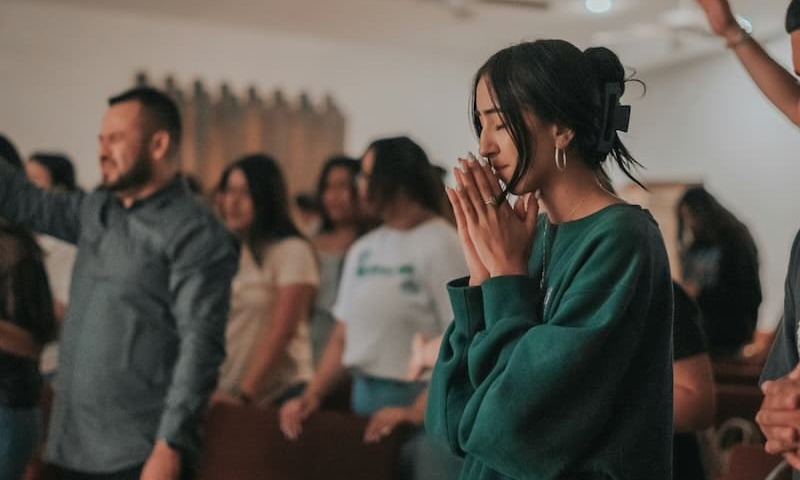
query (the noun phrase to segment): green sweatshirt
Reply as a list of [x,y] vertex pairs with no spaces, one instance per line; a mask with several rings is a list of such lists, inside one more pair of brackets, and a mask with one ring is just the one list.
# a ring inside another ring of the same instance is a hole
[[664,242],[653,218],[638,206],[617,204],[575,221],[552,226],[543,215],[539,222],[529,267],[530,276],[491,277],[478,287],[467,287],[466,279],[454,280],[448,287],[456,318],[445,334],[429,390],[425,428],[465,459],[461,479],[576,479],[671,480],[672,404],[672,287]]

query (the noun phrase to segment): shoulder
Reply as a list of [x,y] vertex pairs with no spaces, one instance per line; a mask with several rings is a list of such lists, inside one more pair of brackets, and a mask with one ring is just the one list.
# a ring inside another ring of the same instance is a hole
[[415,232],[415,237],[420,237],[420,241],[423,241],[433,246],[440,248],[449,248],[454,245],[460,245],[457,232],[454,226],[442,218],[437,218],[430,220],[417,228]]
[[599,239],[608,242],[612,242],[620,248],[630,247],[635,248],[649,241],[655,240],[662,242],[662,237],[657,223],[650,212],[638,205],[620,203],[609,206],[587,218],[584,235],[587,240]]
[[[238,258],[238,243],[232,233],[226,229],[210,209],[195,198],[178,198],[172,205],[171,212],[163,218],[169,231],[168,248],[176,256],[185,254],[198,259],[208,256],[216,258],[220,255],[229,255]],[[212,258],[203,258],[208,261]]]
[[[559,234],[565,233],[569,255],[585,267],[584,271],[599,275],[601,271],[610,276],[637,276],[645,271],[667,271],[668,263],[665,245],[657,224],[649,212],[637,205],[615,204],[582,219],[562,225],[559,229]],[[561,228],[567,228],[562,233]]]
[[265,248],[269,249],[271,256],[287,257],[291,259],[299,257],[314,257],[314,250],[311,243],[306,239],[296,236],[289,236],[272,243]]
[[353,244],[350,249],[350,251],[362,250],[371,246],[379,243],[386,237],[388,230],[385,226],[379,226],[358,238]]

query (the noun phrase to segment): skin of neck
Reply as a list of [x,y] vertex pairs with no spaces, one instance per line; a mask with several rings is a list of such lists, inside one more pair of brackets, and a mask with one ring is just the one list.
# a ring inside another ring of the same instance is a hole
[[540,188],[540,200],[547,212],[551,223],[556,224],[579,219],[589,215],[611,204],[620,202],[619,198],[608,192],[599,185],[595,174],[590,168],[577,159],[571,159],[564,171],[555,171],[549,182]]
[[381,214],[381,219],[384,225],[397,230],[408,230],[413,228],[434,216],[434,213],[416,201],[408,197],[402,190],[395,198],[385,205]]

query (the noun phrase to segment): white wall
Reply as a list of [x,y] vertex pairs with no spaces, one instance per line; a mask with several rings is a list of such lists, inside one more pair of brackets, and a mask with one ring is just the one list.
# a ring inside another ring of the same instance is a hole
[[426,57],[424,52],[402,52],[279,34],[261,33],[232,28],[53,5],[27,5],[23,3],[0,3],[0,61],[2,76],[0,95],[0,130],[10,136],[23,152],[46,148],[65,150],[78,162],[80,183],[89,187],[99,179],[95,151],[95,138],[107,97],[131,86],[135,72],[143,68],[155,82],[171,74],[187,88],[195,78],[202,78],[207,86],[216,88],[224,81],[243,94],[248,85],[256,85],[264,96],[279,87],[292,98],[303,89],[317,101],[330,92],[348,117],[346,149],[358,156],[371,139],[388,134],[407,133],[420,142],[437,163],[455,157],[474,145],[466,116],[470,77],[475,67],[453,64],[446,59]]
[[[634,105],[631,132],[626,138],[627,144],[647,167],[644,176],[649,180],[702,180],[716,197],[750,227],[760,251],[762,285],[765,296],[761,309],[761,328],[770,328],[776,324],[782,311],[783,287],[792,239],[800,224],[800,132],[769,103],[751,81],[732,53],[721,48],[721,54],[680,67],[650,72],[641,77],[647,84],[647,95],[641,100],[628,99]],[[784,65],[791,65],[788,37],[766,45],[771,54]]]
[[[445,58],[432,58],[424,52],[403,52],[269,33],[68,7],[0,2],[0,130],[13,138],[23,152],[42,148],[64,150],[77,160],[81,184],[91,186],[99,179],[95,159],[95,137],[107,97],[130,86],[135,70],[146,69],[154,80],[171,73],[185,86],[197,77],[214,86],[226,81],[239,91],[254,83],[264,94],[279,86],[292,96],[303,89],[317,99],[330,92],[348,115],[347,150],[358,155],[372,137],[406,132],[421,142],[437,163],[447,164],[475,144],[466,119],[469,80],[477,65],[463,65]],[[776,321],[782,308],[783,284],[792,234],[800,225],[800,160],[800,137],[795,127],[769,106],[729,52],[689,65],[642,75],[649,87],[645,99],[635,100],[631,132],[625,139],[647,169],[643,175],[646,180],[704,180],[713,193],[751,227],[761,252],[765,303],[761,309],[765,328]],[[782,62],[789,63],[789,48],[784,40],[769,47]]]

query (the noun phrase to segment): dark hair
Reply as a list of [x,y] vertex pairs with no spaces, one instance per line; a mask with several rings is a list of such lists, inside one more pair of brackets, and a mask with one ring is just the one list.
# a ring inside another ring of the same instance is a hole
[[402,136],[376,140],[370,144],[366,151],[372,151],[374,155],[374,165],[371,172],[367,194],[369,201],[375,204],[379,212],[402,191],[411,199],[439,215],[443,214],[444,208],[441,182],[435,169],[422,148],[408,137]]
[[38,163],[48,170],[53,186],[62,188],[68,191],[72,191],[76,190],[75,172],[73,164],[67,156],[57,153],[51,153],[37,152],[31,155],[30,160]]
[[[52,297],[47,275],[44,269],[42,252],[31,233],[24,227],[0,217],[0,237],[7,237],[13,244],[5,244],[0,240],[0,256],[4,253],[14,255],[12,251],[15,247],[20,249],[18,257],[9,265],[4,265],[0,260],[0,318],[6,317],[30,332],[38,342],[44,343],[53,339],[56,333],[56,322],[53,310]],[[23,170],[22,159],[12,142],[5,136],[0,133],[0,156],[19,170]],[[2,267],[8,266],[7,270]]]
[[684,249],[687,247],[684,232],[686,227],[680,211],[683,206],[687,207],[691,214],[697,219],[698,230],[694,235],[694,242],[714,244],[724,241],[734,241],[743,243],[753,256],[757,257],[757,249],[748,228],[732,213],[718,202],[718,200],[701,185],[688,188],[679,201],[676,208],[678,223],[677,231],[679,246]]
[[23,166],[21,158],[15,146],[7,137],[0,133],[0,157],[7,161],[11,165],[19,169],[23,169]]
[[112,97],[108,101],[109,106],[128,101],[138,101],[147,113],[150,121],[150,126],[154,131],[164,130],[168,133],[170,141],[170,151],[174,153],[178,150],[181,140],[182,127],[180,114],[176,103],[166,94],[156,89],[149,87],[137,87]]
[[[600,170],[609,153],[625,174],[637,184],[642,185],[630,172],[633,167],[640,166],[620,140],[614,128],[614,114],[620,117],[628,112],[618,113],[618,97],[624,93],[625,71],[616,54],[604,47],[590,48],[583,52],[567,41],[550,39],[521,43],[501,50],[490,57],[477,72],[474,79],[470,109],[475,132],[480,137],[482,128],[477,111],[475,93],[481,79],[486,78],[490,88],[492,99],[509,131],[518,152],[518,165],[505,191],[512,190],[530,167],[531,155],[535,150],[536,139],[531,137],[525,114],[532,113],[544,122],[564,126],[574,131],[574,138],[566,150],[574,152],[593,170]],[[611,97],[606,94],[606,85],[613,85],[619,94]],[[604,105],[608,97],[612,99],[612,104]],[[608,144],[602,145],[604,137]]]
[[304,211],[319,213],[320,211],[320,206],[315,195],[308,193],[299,193],[295,195],[294,200],[296,207]]
[[187,189],[194,195],[203,196],[203,189],[201,183],[196,176],[182,171],[181,175],[183,182]]
[[322,199],[330,172],[336,168],[342,168],[346,170],[350,176],[351,181],[350,186],[351,199],[357,203],[358,196],[356,180],[360,167],[360,162],[356,159],[346,156],[335,156],[328,159],[323,166],[318,179],[316,193],[316,199],[321,216],[321,221],[320,232],[328,232],[333,230],[334,226],[329,214],[325,209],[324,203]]
[[0,218],[0,251],[11,256],[8,261],[0,261],[0,316],[9,319],[32,334],[36,341],[43,344],[55,338],[57,327],[53,306],[52,295],[43,262],[43,253],[30,232],[22,226],[5,221]]
[[254,154],[243,157],[228,166],[222,174],[218,188],[219,192],[225,192],[230,174],[234,170],[240,170],[245,176],[254,209],[253,223],[249,230],[249,238],[243,239],[244,243],[250,248],[257,261],[261,262],[261,249],[267,242],[279,240],[291,236],[303,237],[292,220],[289,211],[286,183],[278,163],[270,156],[263,154]]

